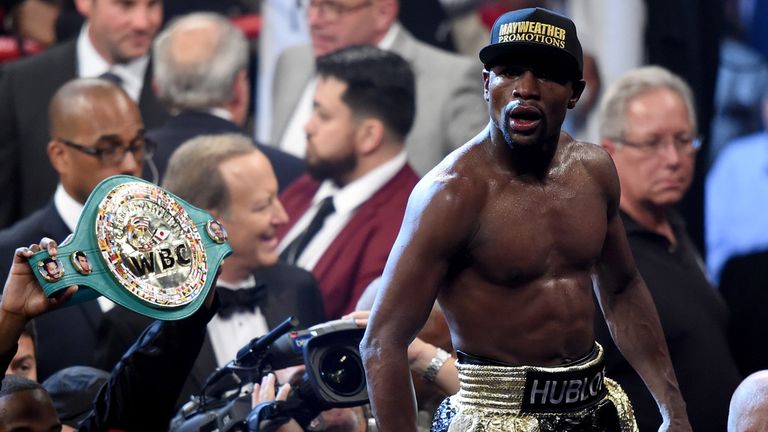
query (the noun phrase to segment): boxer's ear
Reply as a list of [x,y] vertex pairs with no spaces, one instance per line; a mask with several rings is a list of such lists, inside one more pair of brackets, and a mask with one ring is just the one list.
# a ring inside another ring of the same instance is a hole
[[572,83],[572,93],[571,97],[568,102],[568,108],[571,109],[575,108],[576,104],[581,96],[585,88],[586,84],[586,80],[580,79],[582,80],[574,81]]

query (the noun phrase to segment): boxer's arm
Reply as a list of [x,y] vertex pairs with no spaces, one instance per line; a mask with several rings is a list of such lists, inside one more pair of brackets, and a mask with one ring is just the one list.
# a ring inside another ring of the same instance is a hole
[[450,258],[458,249],[470,230],[469,223],[477,219],[465,214],[469,207],[462,197],[472,196],[472,191],[462,191],[460,186],[426,180],[417,185],[409,201],[401,230],[391,252],[382,277],[382,287],[377,294],[365,336],[361,344],[361,352],[364,358],[369,394],[379,430],[384,431],[416,431],[416,404],[410,379],[407,348],[427,319],[439,291],[439,286],[446,274]]
[[[413,373],[418,376],[424,376],[431,363],[438,353],[440,348],[417,337],[408,345],[407,354],[410,368]],[[450,395],[457,393],[459,391],[458,372],[455,363],[455,358],[451,357],[446,359],[443,365],[439,368],[434,380],[434,384],[444,393]],[[366,328],[371,311],[363,310],[358,310],[342,317],[342,319],[353,319],[358,327]]]
[[611,163],[610,167],[613,175],[609,176],[608,193],[608,229],[600,261],[596,264],[597,282],[596,292],[611,335],[620,351],[641,377],[657,402],[664,421],[661,430],[687,431],[691,429],[688,421],[685,403],[682,398],[670,358],[664,335],[652,297],[636,267],[618,210],[619,194],[618,181]]

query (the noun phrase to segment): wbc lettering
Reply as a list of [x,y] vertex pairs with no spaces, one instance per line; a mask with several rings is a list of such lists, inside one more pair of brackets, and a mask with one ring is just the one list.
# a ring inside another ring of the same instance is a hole
[[99,204],[96,220],[96,233],[99,240],[99,249],[108,269],[122,287],[133,296],[153,306],[164,307],[176,307],[191,303],[205,286],[208,271],[205,246],[195,223],[182,205],[172,195],[149,183],[132,181],[119,184],[111,189]]
[[191,262],[191,258],[186,244],[181,244],[173,248],[162,248],[128,257],[132,272],[136,275],[140,277],[153,273],[161,273],[179,266],[189,266]]

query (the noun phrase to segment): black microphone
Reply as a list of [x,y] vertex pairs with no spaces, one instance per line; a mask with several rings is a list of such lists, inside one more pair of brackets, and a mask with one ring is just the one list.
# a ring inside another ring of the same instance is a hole
[[[213,393],[217,396],[228,389],[233,385],[239,385],[243,379],[249,380],[262,371],[246,371],[250,368],[259,367],[267,353],[267,349],[275,340],[295,327],[299,325],[298,319],[291,316],[277,326],[265,335],[253,339],[238,351],[236,358],[224,366],[216,370],[208,376],[205,383],[200,393],[204,395],[209,392]],[[213,385],[218,381],[229,374],[234,374],[230,380],[218,386]],[[216,389],[215,394],[210,388]]]
[[281,336],[299,325],[299,320],[292,316],[284,321],[269,332],[261,337],[255,338],[239,350],[232,364],[237,367],[252,367],[258,365],[263,357],[266,353],[266,349]]

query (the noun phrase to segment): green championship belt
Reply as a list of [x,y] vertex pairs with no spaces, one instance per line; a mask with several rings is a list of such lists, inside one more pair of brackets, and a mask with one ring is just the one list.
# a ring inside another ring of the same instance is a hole
[[156,319],[175,320],[191,315],[203,304],[223,260],[232,250],[227,241],[226,231],[209,213],[195,207],[152,183],[130,176],[120,175],[108,178],[98,184],[86,202],[74,234],[58,246],[58,255],[52,256],[46,251],[41,251],[30,257],[29,262],[46,295],[51,296],[73,285],[78,285],[79,289],[67,305],[94,299],[101,295],[133,311]]

